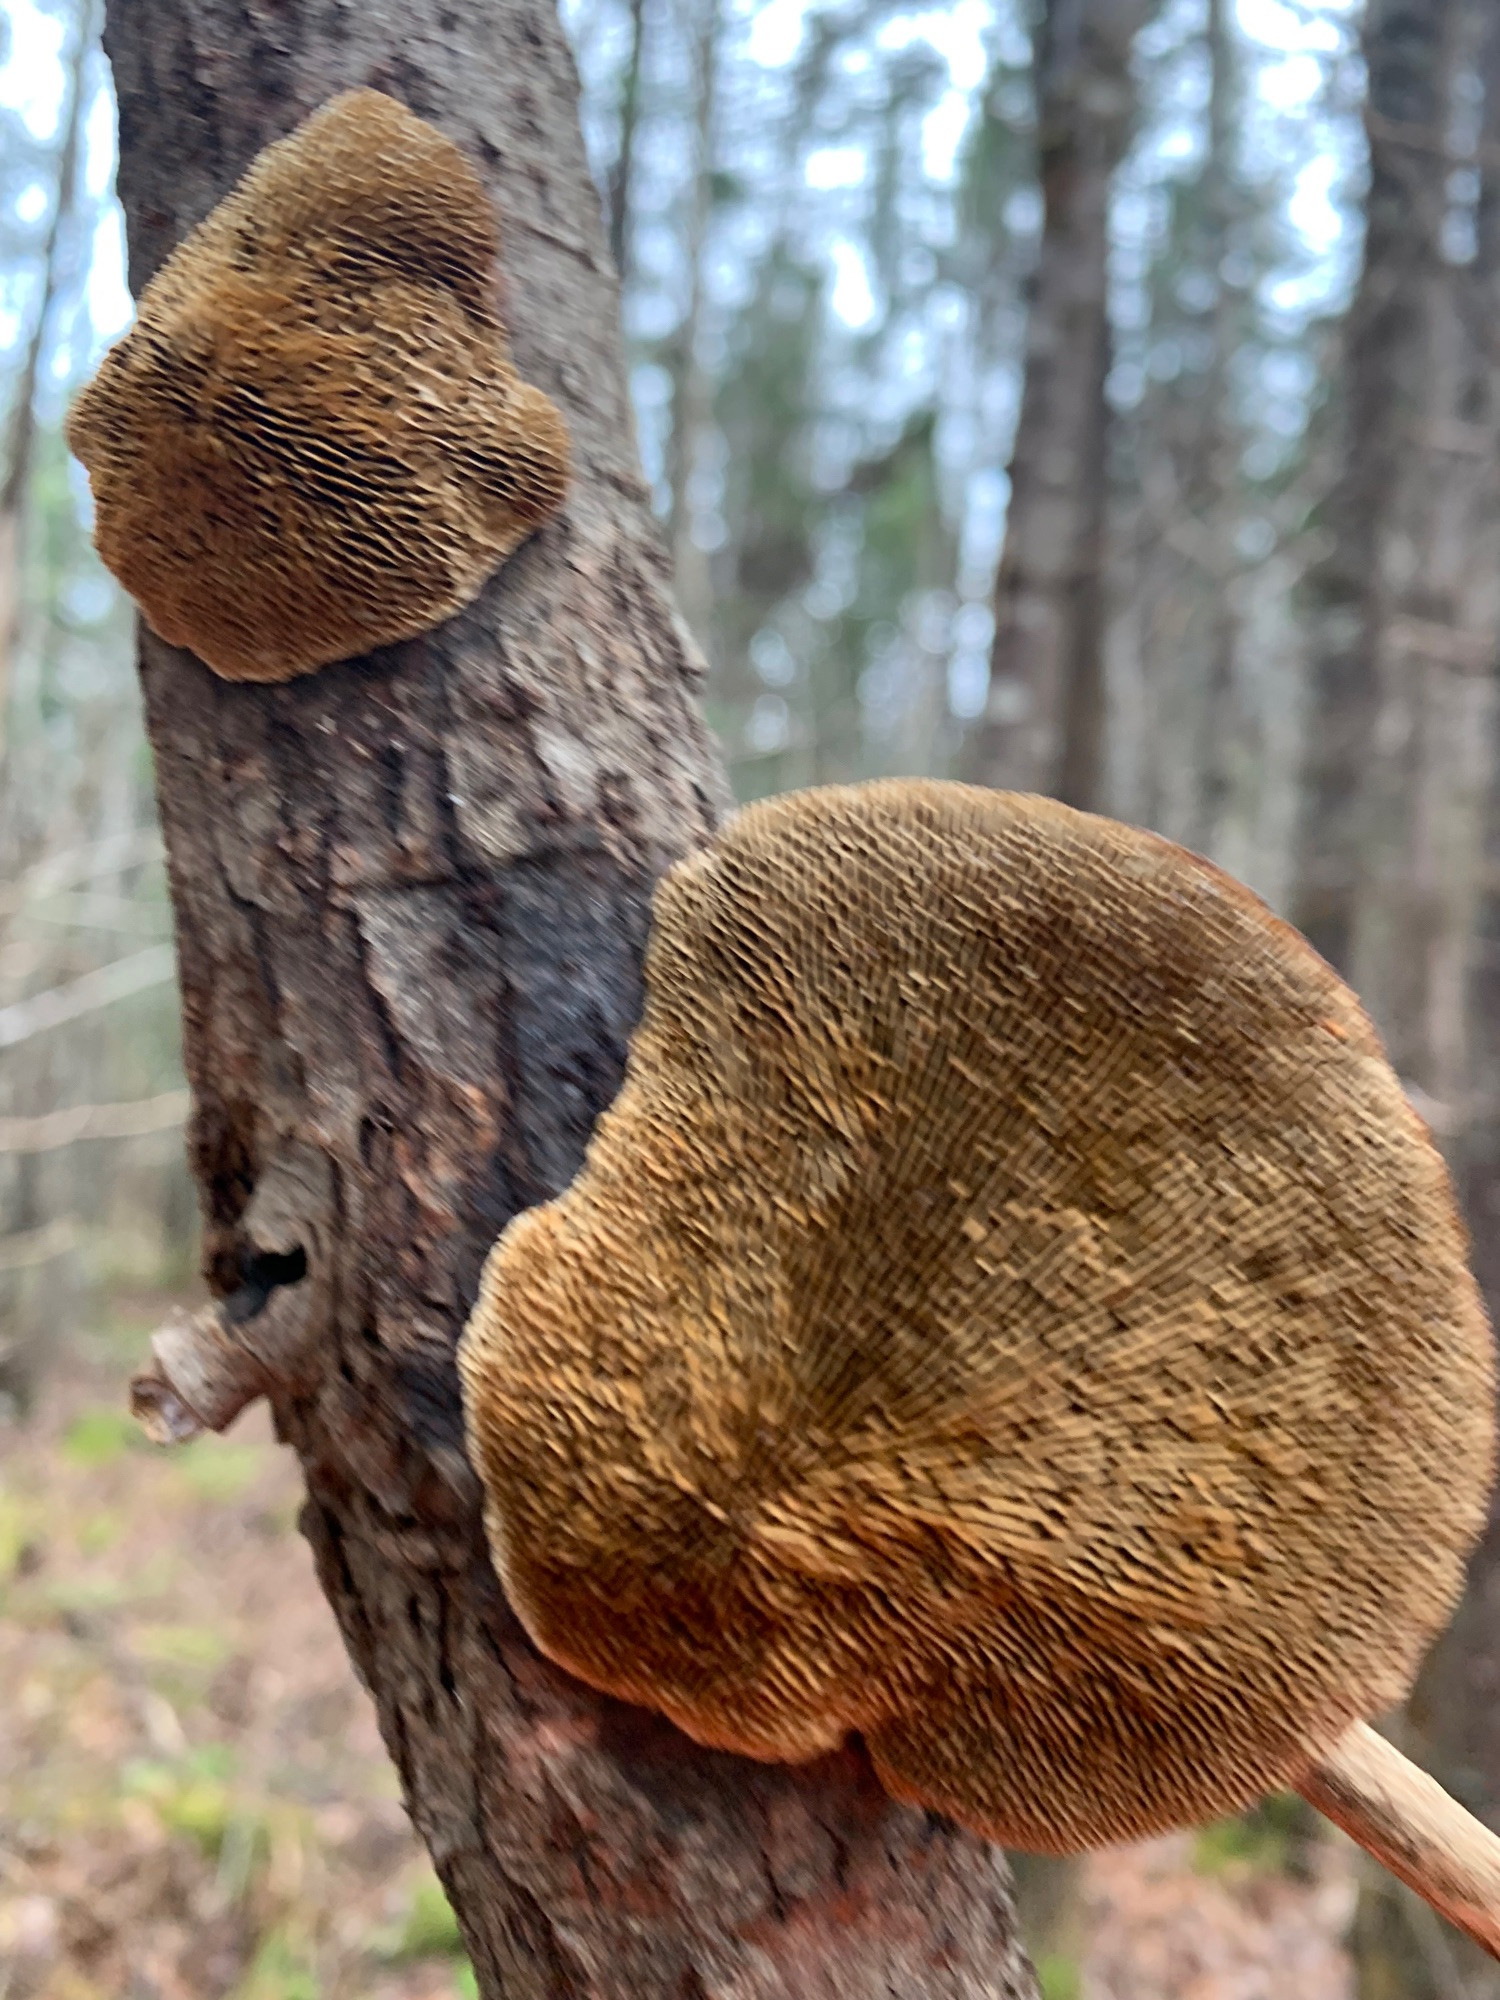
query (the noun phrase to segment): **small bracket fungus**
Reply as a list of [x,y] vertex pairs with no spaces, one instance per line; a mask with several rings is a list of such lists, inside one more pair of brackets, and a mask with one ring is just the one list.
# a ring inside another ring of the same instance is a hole
[[[802,1761],[861,1731],[886,1786],[1012,1846],[1058,1852],[1138,1838],[1233,1811],[1307,1773],[1401,1695],[1454,1602],[1485,1511],[1493,1448],[1491,1341],[1444,1168],[1352,994],[1298,936],[1223,873],[1161,839],[1046,801],[921,781],[796,794],[753,806],[661,885],[627,1080],[566,1194],[517,1218],[492,1253],[461,1353],[469,1431],[497,1568],[541,1649],[593,1685],[664,1712],[698,1741],[762,1758]],[[1381,1782],[1369,1760],[1343,1793]]]
[[559,506],[567,481],[567,435],[556,407],[514,372],[494,298],[498,237],[492,210],[475,170],[448,139],[381,92],[343,93],[254,161],[237,187],[177,249],[142,293],[135,328],[111,351],[70,415],[67,440],[91,476],[99,552],[164,640],[192,649],[225,679],[277,682],[431,628],[470,602],[490,573]]

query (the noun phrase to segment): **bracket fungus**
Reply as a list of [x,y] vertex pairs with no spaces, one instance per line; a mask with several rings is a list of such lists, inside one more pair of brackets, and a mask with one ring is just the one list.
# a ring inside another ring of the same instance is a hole
[[[1454,1602],[1484,1513],[1493,1457],[1491,1339],[1445,1169],[1353,995],[1306,944],[1228,876],[1162,839],[1040,799],[904,780],[814,791],[753,805],[661,884],[625,1084],[564,1195],[515,1219],[492,1252],[459,1358],[496,1567],[541,1650],[594,1686],[663,1712],[699,1742],[769,1760],[804,1761],[861,1732],[886,1787],[1015,1847],[1061,1852],[1145,1836],[1240,1809],[1270,1789],[1297,1783],[1452,1914],[1488,1902],[1475,1934],[1500,1941],[1500,1846],[1444,1795],[1412,1862],[1389,1780],[1419,1777],[1363,1724],[1399,1700]],[[1439,1895],[1422,1855],[1473,1834],[1478,1858]]]
[[164,263],[141,296],[135,328],[110,351],[68,418],[68,442],[91,476],[99,552],[162,639],[191,649],[226,679],[275,683],[432,628],[470,602],[491,572],[559,506],[567,483],[568,439],[558,410],[514,370],[496,305],[497,224],[479,177],[455,144],[390,98],[367,88],[341,94],[253,162],[241,181]]

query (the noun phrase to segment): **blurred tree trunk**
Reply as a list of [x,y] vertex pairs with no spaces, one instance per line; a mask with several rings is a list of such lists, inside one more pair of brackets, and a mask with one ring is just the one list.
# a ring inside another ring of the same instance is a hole
[[[1462,1119],[1461,1170],[1466,1212],[1473,1235],[1476,1269],[1496,1323],[1500,1326],[1500,690],[1500,661],[1492,661],[1488,784],[1469,990],[1469,1061],[1467,1115]],[[1478,615],[1500,622],[1500,446],[1500,12],[1494,12],[1482,50],[1484,120],[1481,136],[1481,188],[1477,221],[1477,246],[1481,267],[1473,303],[1487,351],[1487,397],[1483,408],[1484,432],[1479,443],[1492,474],[1487,531],[1469,568],[1468,583]],[[1500,1796],[1500,1603],[1495,1608],[1495,1670],[1483,1703],[1492,1734],[1482,1760],[1493,1775],[1492,1794]]]
[[[1297,921],[1360,990],[1413,1097],[1444,1145],[1459,1179],[1492,1312],[1500,1306],[1494,1085],[1500,1081],[1493,960],[1480,955],[1496,924],[1493,895],[1482,901],[1486,819],[1494,812],[1496,668],[1500,631],[1500,18],[1489,0],[1373,0],[1365,28],[1372,172],[1366,260],[1347,335],[1345,460],[1329,517],[1338,545],[1322,568]],[[1500,1536],[1493,1527],[1473,1561],[1464,1605],[1428,1661],[1400,1726],[1407,1749],[1489,1822],[1500,1827],[1500,1734],[1493,1719],[1500,1680]],[[1368,1874],[1354,1934],[1361,2000],[1475,2000],[1500,1993],[1494,1967],[1389,1880]],[[1465,196],[1466,174],[1478,179],[1478,210]],[[1472,111],[1483,88],[1483,128]]]
[[630,276],[632,207],[634,180],[635,145],[639,122],[645,19],[645,0],[630,0],[630,42],[621,94],[619,143],[608,183],[608,230],[611,253],[622,291]]
[[1201,853],[1214,854],[1231,804],[1237,744],[1236,658],[1239,638],[1235,586],[1239,567],[1235,543],[1237,478],[1233,417],[1229,406],[1231,362],[1236,335],[1234,291],[1226,275],[1238,211],[1233,151],[1238,125],[1230,0],[1209,0],[1206,33],[1210,70],[1208,147],[1199,199],[1201,236],[1196,266],[1209,282],[1211,302],[1203,316],[1208,347],[1186,488],[1188,524],[1202,536],[1203,550],[1196,592],[1201,608],[1202,695],[1198,741],[1196,812],[1189,843]]
[[1028,2000],[1035,1987],[1014,1939],[1008,1880],[999,1853],[881,1795],[858,1748],[796,1772],[701,1753],[659,1720],[595,1696],[540,1660],[507,1610],[486,1554],[476,1481],[465,1459],[453,1352],[487,1247],[515,1211],[565,1185],[622,1071],[654,881],[712,831],[726,795],[698,714],[699,662],[667,595],[662,551],[632,454],[613,272],[578,129],[575,74],[554,13],[542,0],[315,0],[270,9],[229,0],[111,0],[108,36],[120,107],[122,187],[136,288],[261,148],[343,85],[373,84],[441,124],[484,172],[499,202],[516,363],[562,404],[574,439],[574,482],[564,516],[500,572],[473,607],[435,633],[276,689],[233,685],[143,633],[140,658],[177,921],[195,1169],[205,1210],[207,1279],[234,1311],[201,1321],[236,1368],[256,1364],[307,1478],[304,1527],[354,1664],[369,1688],[413,1818],[452,1897],[486,2000],[685,2000],[690,1996]]
[[[1454,587],[1459,628],[1472,642],[1441,678],[1436,755],[1448,761],[1430,781],[1431,808],[1438,832],[1449,831],[1449,846],[1433,856],[1433,867],[1443,872],[1443,900],[1455,919],[1460,903],[1470,920],[1462,945],[1452,938],[1440,962],[1432,1087],[1473,1237],[1475,1265],[1494,1320],[1500,1326],[1500,754],[1500,328],[1500,11],[1484,9],[1471,22],[1485,110],[1476,148],[1481,169],[1474,261],[1462,298],[1466,327],[1475,356],[1476,381],[1467,416],[1473,427],[1460,473],[1440,497],[1445,508],[1466,511],[1471,542]],[[1488,1532],[1471,1562],[1466,1593],[1457,1615],[1426,1664],[1407,1713],[1416,1751],[1473,1810],[1500,1829],[1500,1509],[1493,1504]],[[1500,1997],[1500,1971],[1462,1938],[1443,1938],[1451,1973],[1447,1985],[1433,1973],[1430,1914],[1406,1911],[1430,1942],[1422,1973],[1411,1985],[1412,2000],[1444,2000],[1456,1990],[1467,2000]]]
[[[1409,337],[1386,356],[1394,393],[1378,418],[1393,456],[1388,477],[1372,496],[1376,525],[1364,595],[1371,735],[1361,759],[1348,973],[1381,1027],[1399,1074],[1427,1098],[1440,1129],[1454,1135],[1468,1085],[1467,977],[1490,750],[1490,714],[1497,633],[1496,604],[1487,576],[1476,590],[1475,565],[1491,556],[1497,433],[1492,413],[1489,242],[1481,255],[1468,240],[1476,219],[1451,201],[1450,176],[1475,157],[1473,137],[1460,153],[1455,129],[1461,79],[1475,74],[1476,37],[1491,0],[1428,0],[1423,29],[1435,28],[1428,146],[1408,181]],[[1384,134],[1377,119],[1371,138],[1411,154],[1420,144],[1413,134]]]
[[1231,0],[1208,0],[1199,43],[1209,80],[1200,170],[1166,187],[1161,242],[1151,261],[1148,322],[1137,342],[1137,359],[1150,362],[1137,411],[1120,425],[1115,482],[1120,499],[1112,533],[1112,555],[1130,572],[1112,634],[1123,670],[1111,694],[1121,730],[1134,732],[1134,779],[1122,800],[1128,815],[1201,852],[1217,855],[1247,758],[1247,720],[1238,684],[1240,627],[1237,587],[1242,567],[1236,539],[1245,507],[1231,369],[1255,265],[1235,225],[1249,205],[1235,149],[1243,126],[1239,56]]
[[989,696],[963,752],[963,774],[975,782],[1052,793],[1082,807],[1097,803],[1101,777],[1106,493],[1109,420],[1108,218],[1112,179],[1129,142],[1135,105],[1129,58],[1135,34],[1150,12],[1150,0],[1047,0],[1036,36],[1034,69],[1044,221],[1039,261],[1032,285],[1023,401],[1010,469],[1011,493],[997,591]]
[[[1419,513],[1432,505],[1434,469],[1453,469],[1441,426],[1464,415],[1450,407],[1457,380],[1450,348],[1455,272],[1443,257],[1442,235],[1447,199],[1450,92],[1461,17],[1474,0],[1370,0],[1362,39],[1368,79],[1366,118],[1371,163],[1363,270],[1345,334],[1340,393],[1344,439],[1340,472],[1326,510],[1332,550],[1310,581],[1313,630],[1303,814],[1292,917],[1310,940],[1346,977],[1353,969],[1356,917],[1373,796],[1366,782],[1383,690],[1390,705],[1402,697],[1398,679],[1406,664],[1398,615],[1425,598],[1428,579],[1418,563],[1413,533],[1426,540]],[[1435,622],[1419,613],[1409,661],[1417,675],[1425,671],[1418,633]]]
[[688,487],[696,464],[699,445],[712,418],[712,383],[699,354],[704,298],[704,255],[714,201],[713,187],[716,96],[723,0],[697,0],[693,60],[696,101],[695,136],[696,157],[686,240],[689,286],[686,308],[672,350],[671,432],[668,459],[670,510],[667,527],[676,601],[701,643],[707,643],[711,605],[707,559],[692,538]]

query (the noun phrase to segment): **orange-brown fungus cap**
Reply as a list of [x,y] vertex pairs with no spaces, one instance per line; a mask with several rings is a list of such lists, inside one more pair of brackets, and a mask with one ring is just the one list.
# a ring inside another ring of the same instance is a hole
[[565,1195],[515,1220],[492,1254],[461,1354],[472,1448],[487,1492],[490,1541],[511,1600],[543,1650],[595,1685],[662,1710],[698,1740],[765,1758],[801,1760],[861,1730],[888,1786],[1014,1846],[1061,1850],[1139,1837],[1242,1807],[1401,1693],[1450,1608],[1483,1513],[1493,1445],[1491,1342],[1444,1169],[1351,993],[1297,936],[1224,874],[1161,839],[1042,800],[921,781],[796,794],[753,806],[662,884],[626,1084]]
[[489,573],[560,504],[567,478],[567,435],[553,403],[516,376],[492,298],[498,243],[494,216],[476,174],[454,144],[387,96],[362,89],[341,95],[254,161],[239,185],[177,249],[142,294],[136,326],[109,354],[69,417],[68,441],[89,472],[96,503],[96,546],[156,631],[233,680],[281,681],[433,627],[471,600]]

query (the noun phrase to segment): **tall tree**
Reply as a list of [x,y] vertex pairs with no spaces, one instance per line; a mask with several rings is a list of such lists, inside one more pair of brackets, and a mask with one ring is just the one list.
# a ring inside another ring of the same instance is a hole
[[[1292,917],[1325,957],[1347,975],[1353,968],[1356,916],[1370,824],[1368,772],[1383,681],[1389,701],[1400,700],[1403,669],[1423,672],[1423,644],[1445,620],[1417,607],[1429,584],[1411,539],[1413,509],[1432,511],[1434,477],[1441,479],[1463,462],[1444,447],[1444,423],[1462,422],[1448,332],[1454,324],[1454,269],[1443,257],[1453,67],[1467,0],[1370,0],[1363,32],[1370,173],[1362,273],[1346,327],[1339,390],[1344,443],[1339,475],[1326,507],[1331,551],[1312,580],[1313,630],[1303,821]],[[1415,626],[1402,626],[1403,612],[1415,612]]]
[[1478,244],[1472,202],[1454,202],[1455,177],[1467,168],[1474,186],[1475,134],[1459,122],[1488,8],[1470,0],[1447,0],[1424,17],[1437,31],[1430,122],[1416,133],[1372,123],[1372,142],[1424,155],[1410,177],[1406,229],[1411,251],[1408,339],[1384,364],[1396,370],[1395,393],[1379,416],[1393,454],[1389,479],[1373,499],[1377,531],[1363,598],[1370,726],[1357,795],[1359,840],[1348,963],[1353,982],[1378,1020],[1400,1073],[1451,1117],[1468,1086],[1468,968],[1489,750],[1491,682],[1500,634],[1493,591],[1472,588],[1475,563],[1493,555],[1489,537],[1495,476],[1489,319],[1492,243]]
[[1198,790],[1191,843],[1202,852],[1213,852],[1231,798],[1235,725],[1235,670],[1238,633],[1233,588],[1237,567],[1235,543],[1236,443],[1229,401],[1229,374],[1236,341],[1236,292],[1228,277],[1237,215],[1234,140],[1238,125],[1230,0],[1208,0],[1206,35],[1210,74],[1207,150],[1198,194],[1199,224],[1192,304],[1198,307],[1204,350],[1189,477],[1185,487],[1188,517],[1202,533],[1200,612],[1203,674],[1197,765]]
[[140,657],[177,921],[195,1168],[205,1207],[207,1279],[220,1304],[176,1340],[218,1357],[226,1404],[263,1387],[307,1477],[304,1525],[352,1659],[371,1692],[412,1814],[452,1898],[485,1996],[650,2000],[689,1995],[1031,1996],[999,1853],[881,1795],[857,1749],[796,1772],[700,1753],[664,1724],[595,1696],[540,1660],[507,1610],[486,1554],[476,1482],[464,1456],[453,1349],[488,1245],[512,1213],[566,1183],[621,1073],[654,881],[711,831],[726,796],[696,708],[699,664],[667,594],[661,548],[632,457],[612,269],[578,131],[573,68],[547,0],[370,0],[263,10],[228,0],[111,0],[107,39],[120,100],[121,178],[137,289],[259,149],[343,85],[381,86],[442,126],[476,161],[499,201],[516,361],[564,407],[574,444],[573,486],[565,514],[441,631],[276,689],[228,684],[145,633]]
[[691,535],[688,490],[700,441],[712,415],[712,385],[700,354],[704,297],[704,260],[715,187],[714,153],[722,0],[699,0],[692,38],[695,158],[685,248],[688,269],[687,300],[672,346],[670,374],[672,387],[668,466],[669,510],[667,524],[676,597],[693,630],[701,635],[708,629],[710,605],[706,564]]
[[[1484,8],[1469,19],[1474,69],[1482,89],[1483,120],[1472,146],[1480,167],[1472,262],[1463,267],[1460,303],[1475,376],[1461,424],[1447,434],[1456,461],[1440,491],[1439,512],[1466,528],[1467,551],[1450,551],[1437,580],[1448,587],[1454,623],[1447,643],[1423,676],[1424,763],[1433,769],[1416,805],[1431,833],[1436,914],[1428,950],[1439,953],[1435,995],[1429,1002],[1433,1106],[1453,1158],[1474,1244],[1475,1266],[1496,1324],[1500,1325],[1500,714],[1500,12]],[[1457,1616],[1434,1650],[1410,1705],[1410,1722],[1423,1757],[1490,1825],[1500,1825],[1500,1724],[1494,1694],[1500,1675],[1500,1499],[1498,1495]],[[1450,1940],[1449,1952],[1470,1993],[1494,1986],[1494,1966],[1483,1966],[1464,1940]],[[1412,1986],[1412,2000],[1444,2000],[1450,1991],[1425,1962]],[[1431,1935],[1423,1912],[1407,1910],[1423,1935]]]
[[611,253],[622,285],[628,281],[630,262],[630,241],[635,152],[639,123],[645,31],[645,0],[630,0],[630,24],[628,50],[621,90],[618,147],[607,185],[608,230]]
[[[1485,808],[1476,915],[1468,982],[1469,1071],[1460,1152],[1465,1208],[1474,1237],[1476,1268],[1496,1322],[1500,1325],[1500,658],[1493,658],[1488,679],[1489,704],[1481,749],[1487,754],[1489,790]],[[1484,115],[1480,140],[1481,182],[1476,231],[1480,271],[1472,302],[1486,354],[1486,392],[1481,412],[1477,454],[1489,471],[1487,523],[1466,576],[1476,620],[1500,621],[1500,396],[1500,12],[1492,11],[1480,54]],[[1500,1799],[1500,1740],[1498,1736],[1486,1760],[1495,1774],[1493,1793]],[[1484,1704],[1491,1721],[1497,1719],[1493,1701]],[[1496,1561],[1500,1563],[1500,1535],[1497,1531]]]
[[1046,0],[1034,41],[1039,163],[1044,209],[1042,240],[1031,298],[1024,395],[1010,471],[1011,496],[996,596],[996,621],[988,702],[965,747],[965,774],[977,782],[1049,792],[1084,807],[1098,802],[1103,725],[1104,547],[1109,430],[1105,385],[1110,363],[1108,299],[1109,203],[1112,179],[1128,144],[1135,102],[1129,61],[1134,37],[1149,13],[1149,0]]
[[[1346,335],[1343,468],[1328,511],[1335,545],[1320,574],[1297,920],[1361,991],[1416,1102],[1432,1120],[1458,1174],[1492,1311],[1500,1304],[1500,1218],[1493,1200],[1494,1113],[1483,1101],[1494,1080],[1492,908],[1481,898],[1488,798],[1494,788],[1496,672],[1500,657],[1500,337],[1500,19],[1485,0],[1373,0],[1364,26],[1371,175],[1365,260]],[[1410,1748],[1476,1811],[1500,1825],[1500,1743],[1489,1721],[1500,1648],[1496,1603],[1500,1537],[1493,1527],[1473,1559],[1464,1605],[1425,1667],[1404,1719]],[[1477,1956],[1387,1882],[1369,1881],[1355,1933],[1366,2000],[1445,2000],[1481,1969]]]

